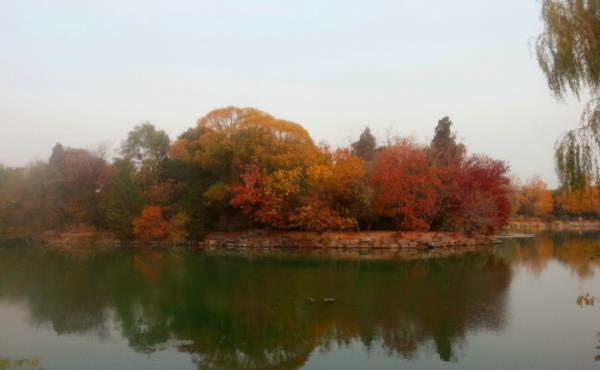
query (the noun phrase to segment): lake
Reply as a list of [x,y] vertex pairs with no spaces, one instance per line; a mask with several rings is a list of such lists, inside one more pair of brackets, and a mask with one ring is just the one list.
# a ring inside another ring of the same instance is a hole
[[537,369],[600,369],[600,304],[577,298],[586,293],[600,296],[600,233],[541,234],[535,238],[505,239],[502,245],[450,257],[404,259],[399,257],[379,258],[290,253],[265,254],[231,253],[219,255],[196,251],[127,250],[63,254],[17,244],[0,245],[0,370],[42,367],[47,370],[122,369]]

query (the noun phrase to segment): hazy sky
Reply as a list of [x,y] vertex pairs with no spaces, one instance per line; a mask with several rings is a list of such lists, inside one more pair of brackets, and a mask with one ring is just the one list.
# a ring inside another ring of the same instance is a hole
[[251,106],[304,125],[316,141],[324,140],[334,145],[345,145],[368,125],[381,137],[390,132],[430,140],[438,119],[449,114],[460,137],[471,150],[509,161],[513,172],[524,179],[537,172],[552,185],[556,184],[553,161],[553,143],[562,132],[578,125],[582,104],[573,99],[561,104],[551,95],[532,51],[532,43],[541,30],[538,0],[411,0],[195,1],[57,0],[0,0],[0,163],[19,166],[35,159],[46,159],[57,140],[67,146],[91,148],[102,142],[117,146],[135,124],[148,120],[175,137],[212,109],[228,105]]

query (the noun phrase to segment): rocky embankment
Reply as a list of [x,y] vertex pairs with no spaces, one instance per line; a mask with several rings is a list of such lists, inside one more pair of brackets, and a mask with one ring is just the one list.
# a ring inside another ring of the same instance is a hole
[[473,246],[490,245],[499,242],[496,238],[489,236],[467,236],[461,233],[443,232],[326,232],[322,233],[310,232],[276,232],[251,231],[236,233],[210,233],[199,245],[205,249],[240,248],[270,248],[335,249],[396,250],[400,249],[411,250],[428,250],[436,248],[452,248]]
[[93,229],[82,229],[80,230],[75,230],[59,232],[49,231],[44,233],[38,238],[35,240],[52,249],[69,249],[88,246],[109,248],[121,246],[121,241],[109,232],[98,231]]
[[[247,249],[286,249],[359,250],[383,251],[390,250],[403,251],[454,250],[489,245],[497,243],[498,239],[492,236],[477,235],[467,236],[461,233],[449,232],[395,232],[391,231],[363,232],[270,232],[259,230],[252,230],[241,232],[228,232],[210,233],[201,241],[187,246],[192,247],[203,248],[208,250]],[[74,230],[59,232],[46,232],[38,241],[52,249],[77,249],[81,247],[97,247],[110,248],[122,246],[137,247],[146,247],[150,246],[167,248],[173,246],[168,243],[134,241],[122,242],[110,233],[91,230]]]
[[584,220],[556,221],[528,220],[510,220],[505,229],[508,232],[530,232],[553,231],[600,231],[600,221]]

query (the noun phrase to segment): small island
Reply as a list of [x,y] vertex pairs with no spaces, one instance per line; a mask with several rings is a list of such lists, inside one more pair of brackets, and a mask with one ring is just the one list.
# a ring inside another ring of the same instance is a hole
[[332,148],[325,144],[316,145],[303,127],[252,108],[226,107],[212,111],[200,119],[197,124],[172,141],[165,132],[146,122],[136,126],[122,143],[115,158],[110,161],[106,150],[93,151],[56,145],[47,161],[39,161],[22,168],[0,167],[0,238],[10,240],[28,240],[40,245],[62,249],[85,246],[119,247],[184,246],[196,248],[316,248],[428,250],[438,248],[458,249],[471,246],[496,244],[499,231],[534,232],[548,229],[571,230],[598,230],[600,195],[597,187],[551,191],[537,175],[523,183],[509,177],[509,164],[480,154],[470,154],[451,129],[452,123],[447,116],[438,121],[431,143],[423,144],[407,137],[390,137],[379,144],[368,127],[348,148]]
[[452,122],[447,116],[438,122],[431,142],[423,145],[408,137],[388,137],[380,145],[368,128],[347,148],[333,148],[323,143],[317,146],[302,126],[252,108],[226,107],[212,111],[200,119],[197,124],[172,141],[165,132],[148,123],[137,125],[122,143],[113,161],[105,150],[93,151],[56,144],[49,158],[22,168],[0,167],[0,236],[6,239],[33,240],[45,245],[66,247],[85,244],[109,246],[185,245],[200,247],[259,247],[428,249],[494,243],[493,235],[506,226],[510,214],[508,164],[483,155],[470,154],[451,130]]

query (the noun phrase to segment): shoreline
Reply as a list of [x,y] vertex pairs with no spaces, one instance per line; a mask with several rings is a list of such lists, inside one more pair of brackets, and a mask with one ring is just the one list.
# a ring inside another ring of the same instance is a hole
[[497,236],[474,235],[470,236],[456,232],[408,232],[386,231],[350,232],[304,232],[298,231],[282,232],[251,231],[245,232],[210,233],[199,243],[201,248],[209,250],[222,249],[288,249],[309,250],[313,249],[334,250],[338,249],[349,250],[392,250],[425,251],[436,249],[452,249],[465,247],[492,245],[499,243]]
[[168,242],[146,242],[138,240],[126,241],[119,240],[109,233],[91,230],[80,230],[61,232],[48,232],[33,241],[49,249],[68,250],[85,246],[104,249],[158,247],[167,249],[172,248],[185,247],[212,251],[216,250],[249,249],[343,250],[355,250],[359,251],[378,250],[385,250],[428,251],[440,249],[450,250],[468,247],[494,245],[500,242],[498,236],[478,235],[469,236],[458,232],[408,232],[386,231],[342,232],[266,231],[262,230],[252,230],[237,232],[218,232],[208,233],[203,240],[193,243],[176,244]]
[[551,221],[535,220],[510,220],[504,230],[506,232],[532,232],[555,231],[600,231],[600,221],[592,220],[570,220],[566,221],[558,220]]

